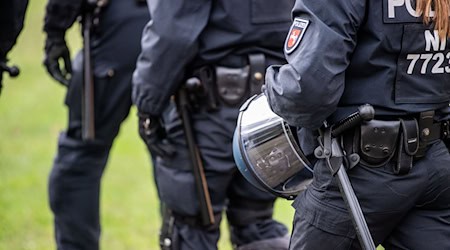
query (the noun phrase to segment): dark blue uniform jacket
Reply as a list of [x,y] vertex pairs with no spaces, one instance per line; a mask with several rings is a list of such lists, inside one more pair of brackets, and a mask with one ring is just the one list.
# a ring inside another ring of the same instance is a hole
[[[450,44],[448,40],[440,40],[432,27],[424,25],[421,17],[415,11],[411,1],[377,0],[316,0],[312,1],[297,1],[293,11],[293,16],[297,22],[307,23],[297,46],[286,46],[285,53],[289,64],[270,67],[266,77],[266,93],[273,110],[293,125],[313,129],[319,128],[326,119],[337,120],[356,110],[357,106],[366,103],[374,105],[377,115],[400,115],[447,107],[450,99]],[[291,32],[291,39],[296,40],[296,34]]]
[[246,53],[263,52],[269,60],[284,61],[284,55],[280,53],[290,20],[286,13],[290,11],[294,0],[148,0],[153,20],[144,28],[142,43],[142,52],[139,58],[133,80],[133,101],[140,111],[154,115],[159,115],[167,104],[170,96],[174,94],[185,77],[188,70],[202,65],[213,64],[231,67],[241,67],[247,63]]

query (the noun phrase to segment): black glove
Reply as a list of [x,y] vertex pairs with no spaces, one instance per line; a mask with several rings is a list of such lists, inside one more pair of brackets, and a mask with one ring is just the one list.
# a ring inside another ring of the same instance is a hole
[[3,71],[0,69],[0,96],[1,94],[3,85],[2,84]]
[[175,155],[175,147],[171,144],[167,138],[166,132],[161,120],[160,116],[152,116],[142,113],[138,113],[139,121],[139,134],[146,144],[151,154],[161,157],[166,159]]
[[[45,55],[44,64],[47,70],[52,77],[63,85],[68,86],[70,76],[68,75],[72,73],[72,68],[69,50],[64,39],[64,34],[60,35],[56,35],[48,36],[46,41],[45,48]],[[62,70],[59,63],[59,59],[63,59],[65,68]]]
[[1,65],[6,65],[6,56],[0,48],[0,92],[1,94],[2,84],[2,79],[4,70],[3,69]]

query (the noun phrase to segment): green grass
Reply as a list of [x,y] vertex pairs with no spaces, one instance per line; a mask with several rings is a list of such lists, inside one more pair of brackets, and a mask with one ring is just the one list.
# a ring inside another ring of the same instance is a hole
[[[65,89],[50,78],[42,66],[44,37],[42,30],[45,0],[32,0],[28,8],[25,27],[16,46],[9,56],[15,64],[20,65],[22,73],[18,79],[12,80],[5,76],[4,87],[0,101],[0,250],[43,250],[54,249],[52,217],[48,205],[47,180],[56,148],[57,137],[60,130],[66,127],[67,111],[63,105]],[[101,200],[102,236],[101,244],[103,249],[158,249],[158,231],[160,223],[158,204],[149,157],[137,134],[136,128],[135,109],[124,124],[112,150],[110,159],[103,178]],[[276,218],[291,226],[293,211],[288,201],[277,201]],[[66,35],[73,52],[80,47],[80,40],[76,26]],[[222,223],[223,233],[220,242],[220,249],[230,249],[225,223]]]

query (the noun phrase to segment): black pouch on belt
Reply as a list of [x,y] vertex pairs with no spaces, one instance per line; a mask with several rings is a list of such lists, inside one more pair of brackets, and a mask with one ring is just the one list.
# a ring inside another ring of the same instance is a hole
[[217,90],[218,95],[222,102],[227,105],[233,107],[241,104],[246,99],[255,94],[259,93],[264,82],[265,64],[265,58],[264,54],[249,54],[248,59],[249,65],[241,68],[231,68],[219,66],[215,66],[215,71]]
[[411,170],[412,166],[413,159],[417,152],[419,148],[419,131],[418,124],[416,119],[412,118],[413,119],[400,119],[401,129],[397,153],[396,164],[394,167],[394,173],[400,175],[407,174]]
[[223,103],[229,106],[236,106],[240,104],[247,95],[247,91],[249,71],[249,66],[241,68],[231,68],[218,66],[214,69],[216,69],[216,76],[217,92],[219,97]]
[[394,155],[398,141],[398,137],[400,128],[400,121],[391,121],[373,120],[362,125],[361,126],[359,152],[358,152],[361,159],[361,163],[367,166],[374,167],[378,167],[383,165],[390,161]]

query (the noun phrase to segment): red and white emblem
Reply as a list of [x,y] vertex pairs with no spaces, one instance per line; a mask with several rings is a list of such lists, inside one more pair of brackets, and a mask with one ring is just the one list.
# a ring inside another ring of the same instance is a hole
[[307,20],[302,19],[298,18],[295,18],[293,23],[290,29],[289,34],[286,40],[285,45],[285,53],[288,54],[292,53],[298,46],[309,23],[309,21]]

